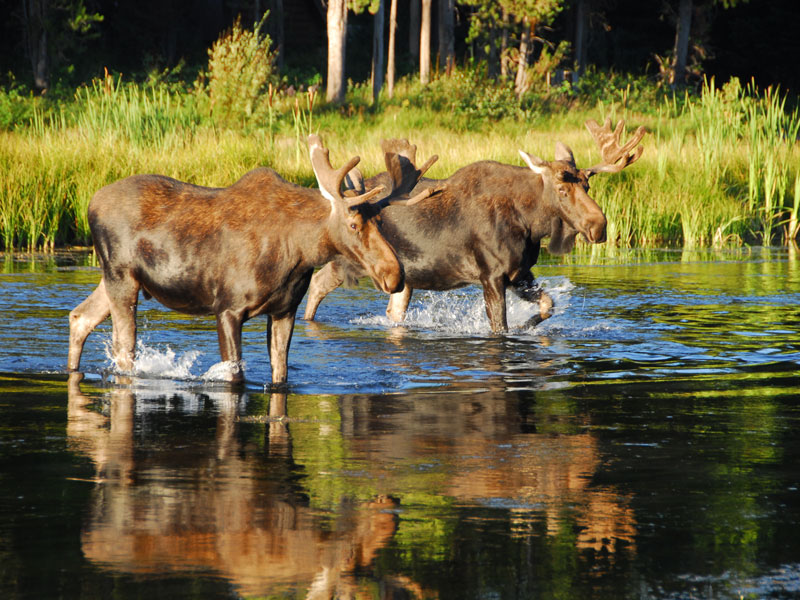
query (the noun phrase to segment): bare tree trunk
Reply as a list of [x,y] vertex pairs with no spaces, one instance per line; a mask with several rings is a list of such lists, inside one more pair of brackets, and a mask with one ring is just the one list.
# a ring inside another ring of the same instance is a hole
[[530,19],[526,15],[523,19],[523,26],[521,35],[518,62],[515,83],[515,94],[519,99],[526,92],[529,86],[528,79],[527,67],[531,33],[533,29],[533,25]]
[[380,0],[378,9],[374,16],[373,33],[373,53],[371,78],[373,97],[373,104],[377,104],[380,92],[383,86],[384,74],[384,0]]
[[455,0],[439,0],[439,66],[449,75],[452,70],[455,61],[454,38],[454,30]]
[[673,70],[672,77],[670,83],[673,86],[682,84],[685,80],[689,41],[689,36],[691,28],[692,16],[692,0],[680,0],[678,12],[678,19],[676,29]]
[[502,29],[500,51],[500,67],[501,77],[506,78],[508,75],[507,56],[509,33],[509,15],[506,9],[502,8],[502,23],[503,21]]
[[421,27],[420,20],[420,0],[410,0],[409,5],[409,52],[412,58],[413,64],[418,64],[420,57],[420,31]]
[[[284,63],[284,46],[285,42],[284,37],[284,0],[268,0],[267,5],[270,12],[266,22],[267,28],[267,32],[271,39],[272,43],[272,47],[277,53],[275,61],[275,65],[278,70],[282,70]],[[257,19],[261,18],[260,10]],[[259,8],[262,2],[258,2]]]
[[575,29],[575,65],[579,78],[583,73],[586,66],[586,47],[588,31],[589,0],[576,0]]
[[326,97],[329,102],[342,103],[345,98],[346,86],[345,81],[345,54],[347,19],[347,11],[346,0],[328,0],[327,15],[328,56],[327,69],[327,92]]
[[44,93],[49,86],[49,66],[47,48],[47,32],[46,27],[48,7],[48,0],[22,0],[26,51],[31,64],[34,82],[34,86],[38,92]]
[[430,83],[430,74],[431,60],[430,49],[431,45],[430,41],[431,31],[431,10],[432,0],[422,0],[421,9],[420,48],[420,80],[423,85]]
[[395,51],[397,20],[397,0],[391,0],[390,9],[389,34],[389,39],[387,63],[387,96],[391,99],[393,95],[395,76]]

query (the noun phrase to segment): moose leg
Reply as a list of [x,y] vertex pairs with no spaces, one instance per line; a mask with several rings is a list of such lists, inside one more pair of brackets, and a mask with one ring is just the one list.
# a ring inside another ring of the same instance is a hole
[[390,295],[389,302],[386,311],[387,317],[394,322],[399,322],[403,321],[408,306],[413,292],[413,289],[406,284],[401,291]]
[[[243,319],[239,314],[229,311],[224,311],[216,316],[217,329],[221,360],[224,362],[234,362],[239,367],[241,359],[241,342]],[[236,382],[242,381],[244,377],[242,370],[238,367],[231,375],[231,381]]]
[[506,313],[505,292],[506,287],[503,277],[498,278],[484,279],[482,282],[486,313],[489,319],[491,328],[494,333],[502,333],[508,330]]
[[344,280],[344,274],[335,262],[329,262],[312,276],[309,288],[304,316],[304,320],[314,320],[317,309],[322,300],[332,291],[341,285]]
[[108,295],[110,303],[110,310],[112,321],[112,358],[118,370],[124,372],[131,372],[134,366],[136,335],[136,324],[137,304],[139,287],[137,282],[131,278],[114,283],[113,288],[107,284]]
[[286,384],[288,373],[288,352],[292,337],[295,318],[295,311],[291,313],[277,317],[270,315],[267,333],[270,361],[272,376],[272,384],[277,385]]
[[553,305],[552,297],[537,284],[532,273],[529,270],[524,276],[512,282],[512,290],[516,295],[522,299],[532,303],[537,301],[539,308],[539,314],[528,320],[526,326],[535,326],[551,316],[551,312]]
[[110,315],[110,303],[105,288],[104,280],[102,278],[99,285],[83,302],[70,312],[69,318],[70,330],[67,370],[75,371],[79,368],[82,351],[87,338],[93,329]]

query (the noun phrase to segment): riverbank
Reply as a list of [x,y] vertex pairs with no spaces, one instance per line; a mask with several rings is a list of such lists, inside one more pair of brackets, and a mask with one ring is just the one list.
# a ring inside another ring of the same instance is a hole
[[0,236],[4,248],[49,249],[74,244],[91,244],[85,210],[92,194],[106,184],[135,173],[159,173],[201,185],[220,187],[230,185],[249,170],[261,165],[272,167],[288,180],[310,186],[315,182],[304,144],[310,132],[322,134],[335,164],[359,154],[363,173],[371,175],[384,169],[380,139],[401,136],[414,142],[422,159],[437,153],[440,158],[428,175],[442,179],[470,162],[488,159],[519,165],[518,148],[551,160],[558,139],[573,148],[579,168],[600,163],[599,151],[583,124],[586,119],[625,119],[628,132],[642,124],[648,129],[642,159],[618,175],[601,175],[592,179],[592,193],[609,218],[608,244],[619,247],[762,245],[792,242],[800,230],[800,149],[796,142],[800,121],[797,110],[786,107],[786,98],[773,89],[758,90],[734,80],[721,87],[709,81],[700,93],[676,95],[635,82],[615,91],[555,90],[521,103],[503,93],[503,88],[483,81],[479,72],[466,71],[425,88],[404,79],[393,98],[371,108],[363,87],[355,86],[345,107],[322,106],[314,92],[272,93],[267,108],[248,118],[223,126],[205,113],[197,92],[166,84],[124,83],[110,75],[78,90],[71,101],[31,101],[27,117],[20,117],[11,130],[0,131]]

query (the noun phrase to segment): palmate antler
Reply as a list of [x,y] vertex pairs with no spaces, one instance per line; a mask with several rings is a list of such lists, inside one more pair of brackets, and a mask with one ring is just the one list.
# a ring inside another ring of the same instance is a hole
[[[595,140],[601,152],[603,162],[583,170],[590,175],[600,173],[617,173],[634,162],[640,157],[643,151],[643,147],[637,147],[646,133],[644,126],[640,126],[628,142],[620,147],[620,138],[624,128],[625,120],[620,120],[612,132],[611,127],[611,119],[609,116],[602,127],[593,119],[587,120],[585,124]],[[635,152],[631,152],[635,147]]]
[[[383,184],[391,184],[391,193],[375,203],[383,207],[390,204],[407,206],[412,205],[435,193],[437,189],[427,189],[411,198],[407,197],[425,173],[438,159],[437,155],[432,156],[421,168],[416,167],[416,146],[403,139],[383,139],[382,144],[387,172],[372,179],[373,184],[376,180],[383,180]],[[352,168],[345,178],[345,195],[350,196],[355,193],[363,193],[365,186],[363,177],[357,168]],[[382,190],[385,186],[380,186],[376,189]]]
[[360,160],[358,156],[352,158],[343,166],[335,170],[331,165],[329,157],[329,150],[325,148],[321,139],[318,135],[311,134],[308,138],[308,143],[311,163],[322,195],[330,201],[334,207],[340,202],[344,202],[349,207],[369,200],[383,191],[383,186],[379,186],[366,193],[351,197],[344,198],[340,190],[343,180],[353,170]]
[[402,198],[410,193],[424,174],[438,159],[438,155],[432,155],[421,168],[416,168],[416,146],[411,144],[406,139],[391,139],[381,141],[388,173],[392,181],[392,193],[387,197],[380,200],[381,205],[392,204],[408,206],[415,204],[431,195],[435,190],[427,189],[410,198]]

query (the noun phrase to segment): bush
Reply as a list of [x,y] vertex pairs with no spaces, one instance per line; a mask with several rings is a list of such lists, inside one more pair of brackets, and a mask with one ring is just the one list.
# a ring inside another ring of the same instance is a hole
[[235,21],[231,29],[222,34],[209,51],[208,73],[202,74],[196,85],[198,92],[208,95],[209,103],[207,109],[211,117],[218,123],[224,125],[244,124],[260,116],[265,109],[267,85],[274,79],[273,68],[275,53],[270,50],[271,41],[269,36],[261,33],[267,14],[255,25],[252,31],[242,28],[240,18]]

